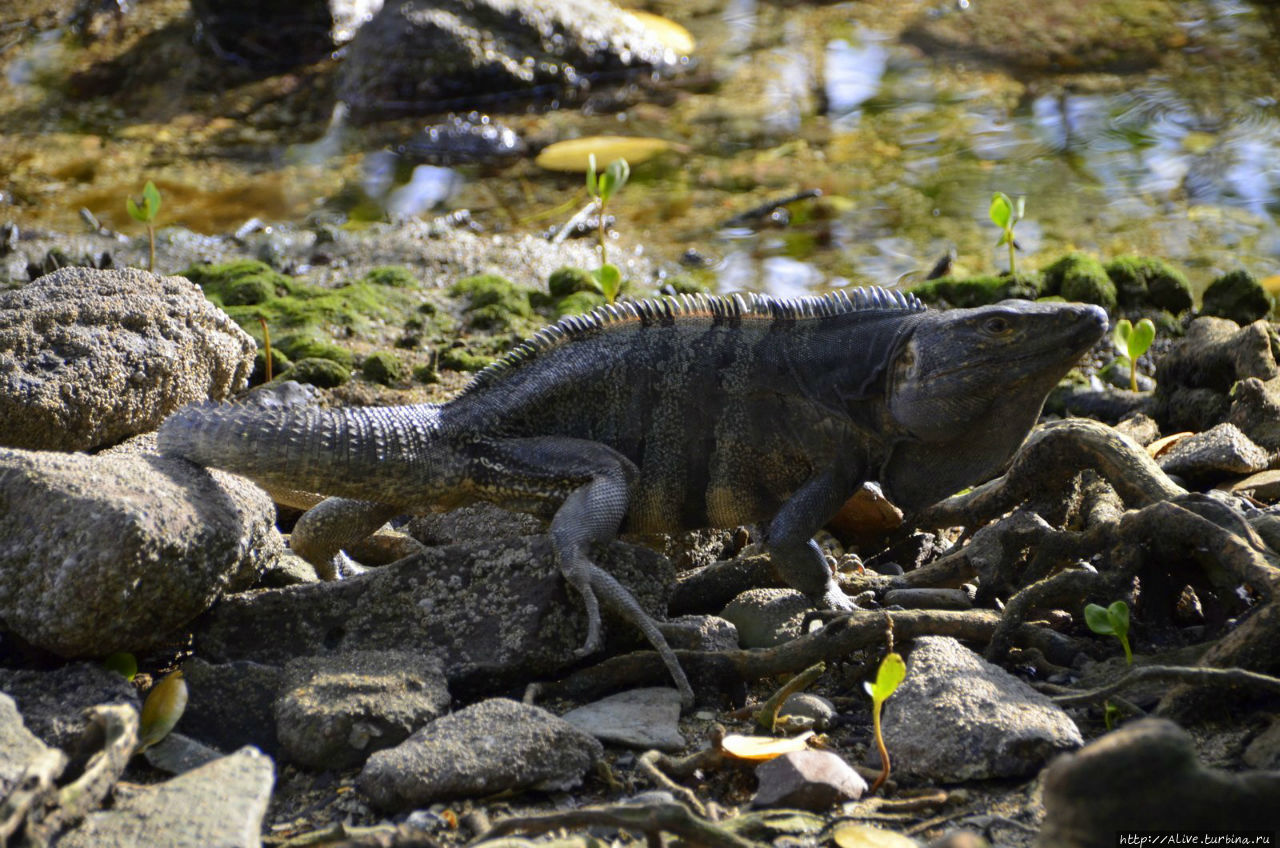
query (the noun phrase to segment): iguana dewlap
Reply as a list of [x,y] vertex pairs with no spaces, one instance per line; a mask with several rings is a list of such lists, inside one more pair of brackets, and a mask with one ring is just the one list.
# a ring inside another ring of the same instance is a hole
[[641,630],[660,653],[688,702],[692,690],[657,625],[618,582],[590,560],[588,547],[625,531],[650,533],[762,523],[766,547],[785,580],[824,608],[852,609],[811,538],[864,480],[879,480],[888,496],[907,511],[924,507],[996,473],[1034,426],[1047,393],[1106,329],[1107,315],[1094,305],[1013,301],[972,309],[928,311],[914,296],[875,288],[783,301],[760,296],[698,296],[620,303],[545,328],[484,371],[456,398],[442,405],[336,409],[262,409],[232,405],[188,406],[165,421],[158,436],[161,452],[244,475],[271,489],[311,491],[333,496],[305,515],[292,535],[294,546],[321,569],[346,545],[399,513],[450,508],[480,500],[546,517],[560,569],[584,599],[589,623],[584,653],[597,649],[602,638],[597,597]]

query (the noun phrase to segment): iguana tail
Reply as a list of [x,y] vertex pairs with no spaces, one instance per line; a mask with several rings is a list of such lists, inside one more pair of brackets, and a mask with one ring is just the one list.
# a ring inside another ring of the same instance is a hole
[[[439,407],[433,405],[332,409],[305,407],[263,409],[247,405],[203,404],[183,408],[163,422],[157,437],[159,452],[245,476],[272,491],[302,491],[387,503],[407,504],[431,496],[429,490],[446,483],[433,471],[432,444],[439,431]],[[423,491],[405,491],[420,485]]]

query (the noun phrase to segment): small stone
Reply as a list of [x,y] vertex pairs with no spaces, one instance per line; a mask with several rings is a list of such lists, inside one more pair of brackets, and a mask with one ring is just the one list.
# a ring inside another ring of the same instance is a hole
[[757,766],[756,772],[759,788],[752,800],[752,807],[791,807],[814,811],[825,811],[836,804],[860,798],[867,788],[866,782],[850,765],[837,755],[829,751],[809,750],[788,753]]
[[724,608],[720,615],[737,627],[741,648],[774,647],[801,636],[801,624],[806,613],[813,608],[812,603],[801,593],[793,589],[771,588],[750,589],[740,594]]
[[815,728],[821,730],[827,728],[836,717],[838,713],[833,703],[828,699],[816,694],[805,692],[797,692],[788,697],[778,712],[783,716],[794,716],[812,720]]
[[1216,482],[1236,475],[1251,474],[1265,470],[1269,463],[1270,455],[1246,436],[1233,423],[1222,423],[1206,431],[1180,440],[1172,446],[1156,460],[1167,474],[1177,475],[1200,483]]
[[717,651],[736,650],[739,645],[739,636],[736,627],[730,622],[718,616],[697,614],[688,614],[667,620],[664,624],[666,638],[673,648],[703,651]]
[[678,727],[681,704],[679,691],[669,688],[643,688],[616,694],[573,710],[561,716],[566,722],[601,740],[643,750],[652,749],[671,751],[683,749],[686,743]]
[[147,748],[143,755],[151,766],[167,773],[176,775],[187,772],[220,758],[222,753],[211,747],[178,732],[170,732],[159,742]]

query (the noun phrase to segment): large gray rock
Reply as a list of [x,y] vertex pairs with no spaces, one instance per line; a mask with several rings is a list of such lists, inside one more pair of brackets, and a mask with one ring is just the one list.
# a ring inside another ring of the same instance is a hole
[[467,108],[485,95],[510,94],[546,86],[563,91],[579,88],[593,75],[675,66],[681,59],[635,18],[605,0],[409,0],[387,4],[358,31],[340,72],[339,98],[348,104],[357,120],[389,115],[437,112],[450,100]]
[[361,764],[371,752],[398,745],[415,730],[445,713],[452,701],[438,660],[433,657],[400,651],[359,651],[343,654],[295,659],[286,666],[282,688],[275,704],[278,736],[285,752],[295,762],[318,769],[339,769]]
[[435,801],[457,797],[484,796],[511,790],[561,790],[577,786],[604,753],[601,742],[545,710],[506,699],[491,699],[471,706],[428,725],[395,748],[372,754],[357,783],[380,809],[398,810],[427,805]]
[[29,763],[47,750],[47,746],[26,727],[13,699],[0,691],[0,798],[6,798],[19,782]]
[[[548,537],[539,536],[430,549],[393,564],[342,581],[303,585],[228,597],[195,625],[197,653],[218,663],[241,658],[281,666],[293,657],[356,650],[402,650],[408,645],[439,656],[454,692],[467,688],[490,691],[556,672],[571,664],[586,632],[581,600],[566,584],[554,562]],[[599,563],[625,585],[652,614],[662,615],[674,583],[671,562],[646,548],[616,542],[600,551]],[[634,641],[639,636],[605,613],[608,640],[621,637]]]
[[274,782],[274,770],[271,760],[253,748],[246,748],[157,785],[138,787],[129,792],[116,791],[112,808],[90,813],[81,824],[58,840],[58,848],[148,848],[162,845],[171,848],[239,848],[258,848],[261,844],[261,830]]
[[1084,743],[1078,729],[1062,709],[1023,682],[975,654],[953,638],[932,636],[916,639],[908,657],[906,679],[885,704],[883,720],[884,735],[895,772],[943,782],[1027,776],[1036,772],[1056,754],[1077,748]]
[[94,750],[84,750],[85,710],[96,705],[126,704],[137,710],[141,707],[136,688],[120,674],[105,668],[100,662],[74,662],[49,670],[21,669],[0,669],[0,690],[13,698],[22,714],[26,727],[49,746],[60,748],[73,756],[88,755]]
[[28,449],[83,450],[114,443],[135,434],[155,429],[167,415],[186,403],[223,398],[246,383],[257,347],[250,336],[206,299],[199,288],[180,276],[163,277],[134,269],[112,271],[67,267],[0,295],[0,444]]
[[29,642],[65,657],[102,656],[113,651],[138,651],[155,644],[206,609],[225,592],[249,587],[267,559],[279,553],[283,544],[274,526],[275,510],[268,496],[248,481],[220,472],[210,472],[180,460],[152,455],[87,455],[0,449],[0,622]]
[[182,668],[189,692],[188,703],[179,727],[185,733],[202,742],[224,751],[235,750],[246,745],[251,745],[274,757],[281,748],[276,731],[275,703],[283,678],[283,668],[247,661],[214,664],[193,656],[184,662]]

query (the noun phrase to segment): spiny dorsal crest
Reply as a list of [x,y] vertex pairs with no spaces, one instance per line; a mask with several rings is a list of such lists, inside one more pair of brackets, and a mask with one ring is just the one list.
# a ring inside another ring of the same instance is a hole
[[685,321],[708,321],[714,324],[734,324],[763,319],[778,322],[794,322],[826,318],[858,312],[919,312],[927,308],[915,295],[877,287],[867,287],[849,290],[840,290],[819,296],[778,299],[756,293],[724,295],[686,294],[677,296],[623,302],[599,307],[585,314],[570,316],[540,330],[496,361],[477,373],[463,393],[469,393],[488,386],[510,372],[547,351],[573,341],[626,325],[655,326],[672,325]]

